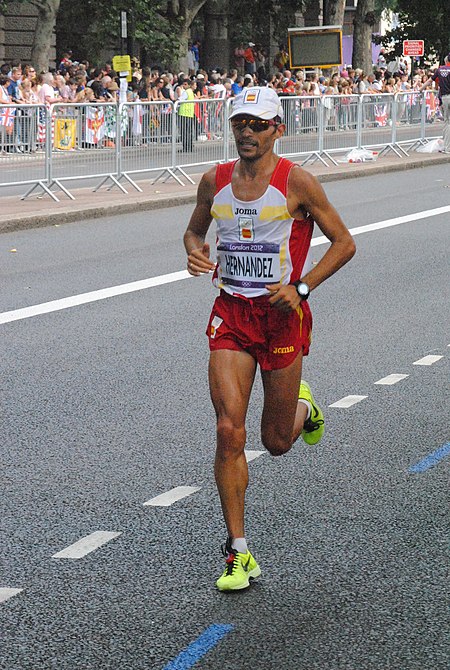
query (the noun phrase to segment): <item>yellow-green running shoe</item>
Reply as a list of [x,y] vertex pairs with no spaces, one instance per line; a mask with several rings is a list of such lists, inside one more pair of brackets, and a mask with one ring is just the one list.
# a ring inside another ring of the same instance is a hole
[[324,423],[324,416],[322,411],[318,405],[315,402],[309,385],[306,381],[302,380],[300,385],[299,394],[299,399],[306,399],[311,405],[311,416],[306,420],[301,434],[302,438],[307,444],[312,445],[317,444],[323,436],[325,428]]
[[226,567],[221,577],[217,580],[216,585],[220,591],[233,591],[247,588],[250,584],[249,580],[260,576],[261,571],[255,559],[249,551],[245,553],[240,553],[231,547],[231,543],[228,538],[226,545],[222,547],[222,552],[226,559]]

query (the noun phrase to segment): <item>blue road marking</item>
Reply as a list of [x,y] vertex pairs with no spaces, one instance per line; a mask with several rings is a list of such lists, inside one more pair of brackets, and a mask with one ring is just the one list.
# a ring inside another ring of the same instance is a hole
[[450,453],[450,441],[441,447],[430,454],[422,460],[417,463],[409,468],[409,472],[414,473],[421,473],[427,470],[438,463]]
[[233,625],[223,624],[213,624],[206,629],[202,634],[173,660],[168,663],[163,670],[188,670],[193,667],[195,663],[217,644],[223,637],[233,629]]

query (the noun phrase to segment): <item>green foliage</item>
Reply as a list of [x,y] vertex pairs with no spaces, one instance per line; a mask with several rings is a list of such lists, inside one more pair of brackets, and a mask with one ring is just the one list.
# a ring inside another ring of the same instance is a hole
[[177,37],[179,27],[176,20],[166,18],[163,13],[166,3],[157,1],[149,2],[145,0],[84,0],[82,13],[79,6],[71,0],[62,0],[57,23],[57,34],[58,52],[70,48],[78,60],[88,59],[92,63],[100,63],[103,49],[111,49],[117,53],[122,52],[120,15],[122,10],[127,12],[128,26],[128,35],[146,51],[148,62],[172,65],[177,61],[180,43]]
[[[305,10],[306,0],[286,0],[279,2],[272,0],[252,0],[246,3],[246,12],[243,11],[242,0],[229,0],[229,15],[228,32],[232,51],[239,43],[251,41],[267,45],[273,39],[278,43],[287,44],[287,28],[295,25],[295,12]],[[269,26],[272,19],[273,35],[269,36]]]
[[402,56],[402,41],[407,40],[413,40],[417,39],[424,40],[425,46],[425,59],[440,60],[450,51],[450,14],[448,10],[448,0],[397,0],[397,10],[399,18],[399,27],[389,32],[382,38],[377,41],[389,49],[390,54],[394,56]]

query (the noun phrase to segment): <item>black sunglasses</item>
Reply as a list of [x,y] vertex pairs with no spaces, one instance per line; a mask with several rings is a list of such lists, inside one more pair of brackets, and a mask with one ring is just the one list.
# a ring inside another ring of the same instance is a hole
[[280,124],[273,119],[267,120],[252,118],[248,119],[245,118],[237,120],[232,119],[231,122],[232,128],[241,131],[248,127],[254,132],[262,132],[266,130],[270,127],[276,127]]

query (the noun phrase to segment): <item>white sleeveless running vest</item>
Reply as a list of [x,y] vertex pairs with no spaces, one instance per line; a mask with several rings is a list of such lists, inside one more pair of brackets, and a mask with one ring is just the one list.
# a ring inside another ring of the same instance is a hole
[[216,166],[216,190],[211,211],[217,227],[217,266],[213,278],[214,285],[230,294],[252,298],[269,294],[265,284],[279,283],[288,284],[301,278],[311,267],[309,256],[310,245],[314,224],[313,218],[309,216],[305,219],[293,219],[288,212],[286,200],[288,177],[294,163],[284,158],[280,158],[265,193],[255,201],[241,201],[234,196],[231,184],[232,172],[237,161]]

